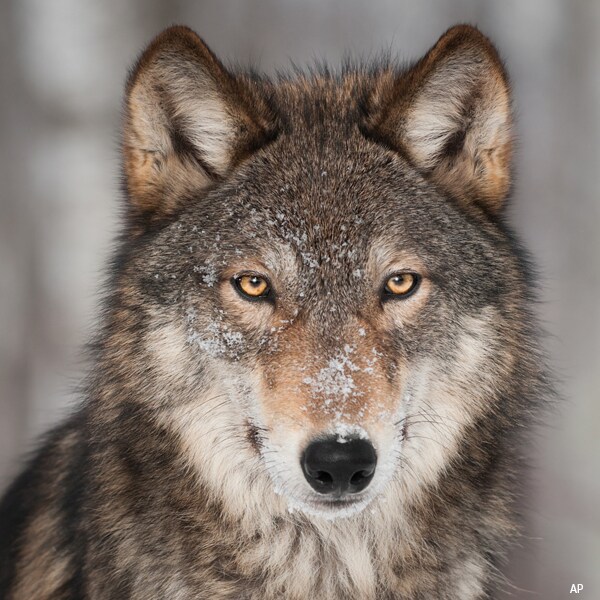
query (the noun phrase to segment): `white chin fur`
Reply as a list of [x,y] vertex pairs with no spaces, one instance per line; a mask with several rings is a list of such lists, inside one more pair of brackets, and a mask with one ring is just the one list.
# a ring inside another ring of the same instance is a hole
[[306,502],[298,501],[292,498],[287,498],[289,513],[300,512],[311,517],[317,517],[328,521],[332,521],[352,517],[360,513],[374,500],[374,496],[370,496],[350,503],[342,503],[338,506],[334,503],[321,502],[317,501],[313,502]]

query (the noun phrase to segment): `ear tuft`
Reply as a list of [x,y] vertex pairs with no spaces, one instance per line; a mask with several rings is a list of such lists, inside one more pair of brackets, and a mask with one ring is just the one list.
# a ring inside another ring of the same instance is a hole
[[509,191],[511,174],[512,122],[510,90],[506,74],[497,52],[488,39],[473,26],[459,25],[446,32],[435,45],[412,69],[398,76],[383,77],[370,99],[368,128],[375,135],[407,156],[419,170],[457,199],[465,203],[476,203],[492,214],[499,211]]
[[230,74],[199,37],[187,27],[175,26],[164,31],[149,45],[136,64],[127,84],[123,143],[124,169],[131,215],[138,226],[159,221],[174,213],[186,197],[224,178],[239,161],[274,136],[274,120],[264,100],[248,82]]

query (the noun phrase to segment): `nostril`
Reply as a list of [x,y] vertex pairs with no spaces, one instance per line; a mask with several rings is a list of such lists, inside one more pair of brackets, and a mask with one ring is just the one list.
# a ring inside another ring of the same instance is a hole
[[318,471],[315,476],[315,479],[321,483],[325,485],[328,485],[333,483],[333,477],[328,473],[324,471]]
[[372,470],[370,471],[363,470],[357,472],[353,474],[350,480],[351,485],[359,485],[367,479],[372,476],[373,472]]

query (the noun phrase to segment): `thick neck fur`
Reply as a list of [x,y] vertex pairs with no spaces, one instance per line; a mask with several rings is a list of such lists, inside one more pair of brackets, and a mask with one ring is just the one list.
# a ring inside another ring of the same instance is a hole
[[[289,599],[462,598],[483,598],[502,539],[514,534],[509,512],[510,499],[503,486],[493,483],[504,478],[497,473],[511,470],[499,443],[488,443],[499,433],[485,427],[485,418],[477,426],[477,437],[459,449],[433,483],[415,490],[409,466],[401,466],[381,495],[361,512],[350,517],[331,520],[290,511],[285,498],[277,494],[260,457],[244,433],[245,416],[228,388],[218,381],[227,378],[226,370],[210,375],[210,369],[198,368],[193,376],[187,349],[163,332],[158,336],[145,333],[147,358],[140,361],[140,346],[126,343],[117,334],[107,337],[102,360],[107,360],[114,383],[110,397],[97,381],[90,409],[95,457],[112,461],[111,469],[104,469],[111,481],[96,482],[109,488],[113,497],[102,509],[115,541],[104,546],[111,555],[119,556],[141,575],[153,581],[153,590],[181,599],[209,593],[211,598]],[[147,522],[135,535],[120,536],[123,520],[133,509],[146,516],[129,524],[134,531]],[[155,549],[164,547],[171,556],[167,565]],[[130,321],[142,326],[143,316],[124,313]],[[163,359],[149,356],[160,345]],[[482,499],[482,489],[488,490],[488,499]],[[115,331],[126,330],[122,322]],[[135,360],[125,356],[133,351]]]
[[[132,530],[120,542],[116,533],[113,549],[139,571],[139,577],[156,577],[155,590],[165,594],[177,590],[177,598],[191,598],[208,592],[212,598],[278,599],[283,597],[296,600],[320,598],[365,600],[387,598],[481,598],[490,575],[486,552],[511,525],[500,514],[474,513],[473,509],[479,500],[477,492],[466,484],[453,484],[459,473],[445,478],[437,489],[426,492],[415,502],[405,507],[400,485],[391,484],[383,496],[358,515],[332,521],[288,511],[284,500],[276,495],[256,475],[254,487],[243,496],[216,498],[212,485],[188,467],[190,458],[173,452],[158,468],[154,454],[142,456],[144,443],[138,448],[128,448],[128,463],[153,472],[148,479],[141,478],[132,492],[127,464],[119,462],[119,473],[111,472],[113,499],[105,509],[110,514],[119,503],[125,516],[135,509],[147,515],[131,525]],[[146,442],[171,445],[178,443],[150,422],[142,425],[144,412],[124,406],[138,426]],[[186,555],[168,566],[148,548],[160,547],[155,540],[166,539],[172,556]],[[113,515],[103,515],[118,533],[128,521],[119,518],[118,508]],[[135,533],[140,523],[147,521],[151,524]]]

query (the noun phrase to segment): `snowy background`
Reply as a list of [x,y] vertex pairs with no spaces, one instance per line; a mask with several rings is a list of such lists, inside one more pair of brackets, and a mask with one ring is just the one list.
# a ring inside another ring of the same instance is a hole
[[118,135],[122,89],[128,67],[150,38],[172,22],[193,27],[223,59],[259,64],[265,71],[322,57],[336,63],[346,51],[368,54],[387,47],[406,58],[418,58],[452,23],[475,23],[498,44],[513,79],[518,119],[518,174],[512,220],[541,266],[543,286],[540,314],[551,336],[547,346],[562,378],[565,402],[537,443],[536,474],[528,493],[528,537],[506,574],[513,584],[512,598],[566,599],[572,583],[583,583],[583,598],[600,598],[600,234],[600,140],[600,1],[594,0],[193,0],[1,0],[0,11],[0,488],[17,472],[20,458],[38,434],[57,420],[76,396],[73,391],[82,371],[82,347],[93,327],[101,277],[117,229],[119,177]]

